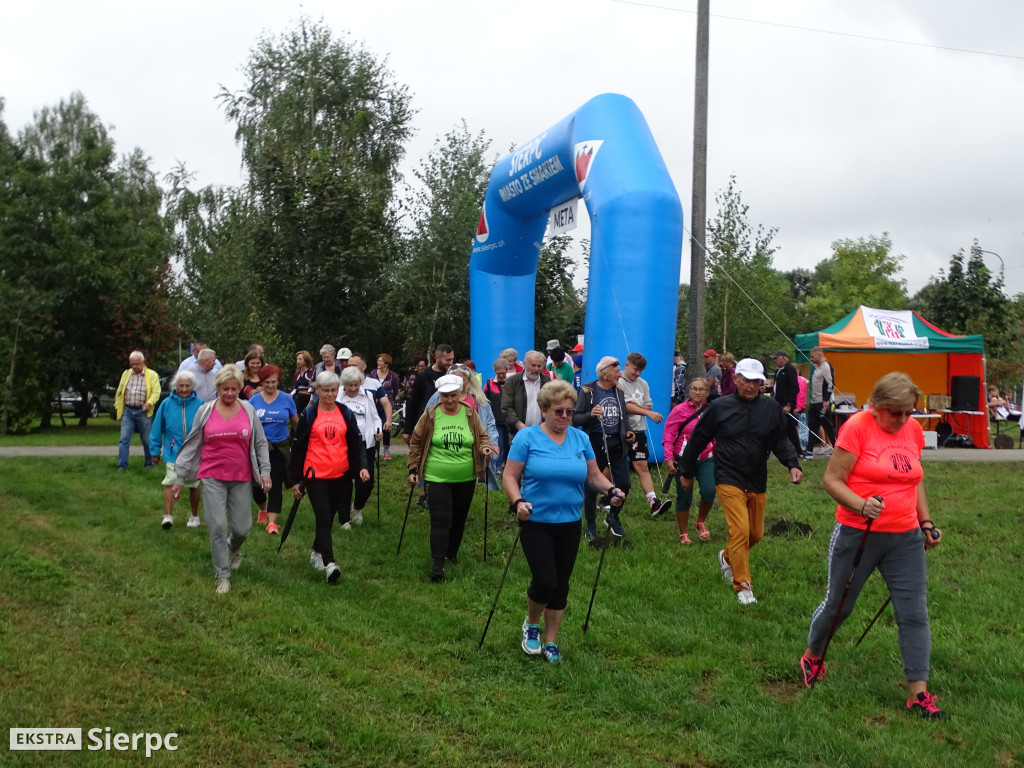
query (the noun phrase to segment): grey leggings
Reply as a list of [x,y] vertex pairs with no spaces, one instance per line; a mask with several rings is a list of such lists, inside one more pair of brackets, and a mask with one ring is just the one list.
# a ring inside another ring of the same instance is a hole
[[[850,614],[866,580],[875,569],[879,571],[892,597],[905,676],[908,681],[925,681],[929,680],[931,639],[927,607],[927,575],[923,536],[918,528],[900,533],[869,533],[863,555],[852,582],[837,629]],[[808,648],[813,656],[820,656],[843,594],[856,551],[864,535],[864,531],[837,523],[833,531],[829,551],[828,587],[824,601],[819,605],[812,616],[808,638]]]

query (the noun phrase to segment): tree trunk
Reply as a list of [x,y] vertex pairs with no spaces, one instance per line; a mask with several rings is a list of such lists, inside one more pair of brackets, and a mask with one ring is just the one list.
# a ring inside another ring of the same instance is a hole
[[691,379],[703,376],[706,371],[703,360],[704,325],[706,210],[707,132],[708,108],[709,35],[710,0],[698,0],[696,46],[693,146],[693,167],[691,217],[689,316],[688,370]]

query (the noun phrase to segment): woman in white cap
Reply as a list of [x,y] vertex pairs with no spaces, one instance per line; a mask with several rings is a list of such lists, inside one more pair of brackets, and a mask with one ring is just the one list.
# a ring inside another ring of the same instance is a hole
[[421,475],[426,483],[426,492],[431,521],[430,544],[432,561],[431,580],[438,583],[444,579],[446,561],[456,562],[477,480],[483,477],[492,452],[490,441],[480,418],[473,407],[463,399],[463,376],[447,374],[437,379],[436,388],[440,395],[440,403],[426,409],[413,430],[409,444],[408,468],[410,485],[415,487]]

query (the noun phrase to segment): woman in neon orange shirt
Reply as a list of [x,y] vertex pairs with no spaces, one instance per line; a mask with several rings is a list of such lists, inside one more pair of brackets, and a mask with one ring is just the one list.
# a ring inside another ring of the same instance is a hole
[[[927,690],[930,668],[931,637],[927,607],[927,580],[925,550],[938,545],[941,535],[931,519],[927,498],[922,484],[923,474],[920,458],[924,442],[921,425],[910,417],[923,394],[907,374],[895,372],[878,379],[869,399],[870,408],[851,417],[840,432],[824,477],[824,487],[838,503],[829,552],[827,595],[812,616],[807,646],[800,664],[807,687],[826,676],[822,655],[831,634],[851,612],[864,582],[876,568],[885,581],[893,601],[904,669],[910,695],[906,705],[911,712],[930,720],[947,717]],[[857,550],[863,551],[859,563],[854,567]]]
[[325,572],[328,583],[334,584],[340,577],[340,570],[335,562],[331,535],[334,518],[349,513],[355,476],[364,482],[369,480],[363,441],[353,413],[346,407],[336,402],[341,378],[330,369],[317,374],[315,381],[318,403],[308,406],[300,415],[291,452],[289,479],[294,484],[293,493],[295,500],[303,497],[298,482],[311,468],[315,476],[306,480],[306,488],[315,517],[315,535],[309,563],[317,570]]

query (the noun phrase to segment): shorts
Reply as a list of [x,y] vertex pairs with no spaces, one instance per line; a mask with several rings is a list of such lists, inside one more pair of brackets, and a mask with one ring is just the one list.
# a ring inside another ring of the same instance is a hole
[[628,453],[628,458],[630,462],[647,462],[649,459],[648,445],[646,431],[634,431],[634,442],[629,444]]
[[[174,463],[165,462],[165,476],[162,482],[162,486],[172,486],[178,483]],[[190,483],[184,483],[182,487],[191,488],[198,488],[201,483],[197,480]]]

